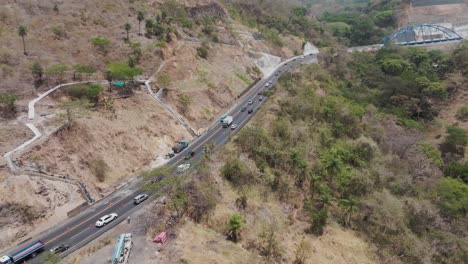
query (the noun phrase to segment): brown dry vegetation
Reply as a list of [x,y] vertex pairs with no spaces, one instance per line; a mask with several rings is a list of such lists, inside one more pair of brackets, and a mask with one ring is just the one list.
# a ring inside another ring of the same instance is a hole
[[[82,180],[94,188],[103,190],[135,175],[144,165],[148,166],[151,160],[163,156],[170,151],[173,142],[181,138],[190,139],[191,135],[159,105],[145,93],[137,92],[131,97],[126,99],[114,100],[115,114],[110,117],[108,112],[95,112],[88,117],[77,120],[77,124],[68,129],[64,129],[59,131],[42,144],[33,148],[30,152],[23,155],[22,159],[24,166],[33,161],[43,166],[44,170],[56,174],[65,175]],[[98,179],[99,170],[103,170],[104,178]]]
[[[55,3],[42,1],[8,0],[0,3],[0,91],[12,92],[20,96],[16,109],[18,120],[24,121],[27,102],[35,96],[60,83],[74,80],[73,71],[69,70],[61,76],[48,75],[47,70],[51,65],[62,64],[71,67],[77,64],[91,66],[98,70],[95,74],[78,76],[84,80],[97,80],[105,78],[106,65],[114,61],[127,62],[128,56],[132,54],[132,48],[125,41],[126,33],[123,26],[127,22],[131,24],[130,39],[133,45],[138,42],[143,55],[137,66],[143,69],[145,76],[152,76],[156,90],[159,86],[158,77],[162,74],[169,76],[169,84],[165,99],[176,109],[182,110],[178,99],[181,94],[189,95],[192,101],[185,114],[195,127],[204,129],[213,118],[228,107],[247,85],[243,79],[252,80],[258,76],[249,73],[257,56],[254,52],[264,52],[288,56],[293,52],[288,48],[279,49],[266,41],[253,40],[252,30],[227,19],[225,11],[216,1],[194,0],[184,2],[190,15],[220,14],[223,19],[214,22],[212,35],[205,34],[202,25],[193,18],[193,28],[185,28],[177,24],[172,25],[174,31],[167,36],[167,43],[161,47],[158,37],[138,35],[137,11],[143,10],[148,18],[155,19],[165,1],[98,1],[90,0],[57,2],[57,10],[53,10]],[[62,104],[71,98],[59,91],[38,103],[35,123],[47,136],[33,148],[18,156],[20,168],[34,168],[56,175],[65,175],[84,182],[96,198],[131,178],[143,169],[148,168],[155,158],[164,156],[176,140],[192,138],[189,132],[177,123],[173,117],[146,93],[136,87],[134,95],[128,98],[115,99],[120,95],[101,92],[96,107],[82,116],[77,116],[72,125],[55,131],[62,123],[56,122],[63,112]],[[1,154],[11,150],[32,136],[31,132],[19,122],[2,120]],[[81,202],[77,197],[59,212],[54,210],[54,204],[43,207],[43,212],[33,224],[43,227],[61,221],[67,210]],[[45,71],[42,83],[35,81],[30,68],[35,62],[39,63]],[[99,36],[109,39],[110,43],[105,52],[93,46],[91,39]],[[28,27],[25,39],[27,55],[23,55],[21,38],[17,32],[20,25]],[[28,178],[20,180],[11,177],[4,166],[3,178],[7,178],[11,185],[23,184]],[[198,58],[196,49],[203,45],[208,47],[207,59]],[[299,50],[302,40],[288,36],[288,44]],[[23,237],[12,232],[5,237],[5,241]],[[45,186],[49,193],[54,193],[54,184],[50,183]],[[30,226],[25,225],[15,232],[27,233]],[[168,61],[158,75],[157,71],[163,61]],[[30,196],[19,206],[29,206]],[[38,184],[32,179],[31,184],[36,189]],[[143,20],[140,31],[146,32]],[[16,230],[5,224],[4,229]],[[50,221],[41,221],[47,217]]]

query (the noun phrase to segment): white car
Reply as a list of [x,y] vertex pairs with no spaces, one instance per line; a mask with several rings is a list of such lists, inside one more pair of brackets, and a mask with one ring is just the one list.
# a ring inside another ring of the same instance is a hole
[[177,173],[179,174],[183,173],[188,170],[191,166],[191,164],[182,164],[178,166],[177,169]]
[[134,204],[137,205],[144,201],[148,198],[148,195],[146,194],[141,194],[137,196],[134,199]]
[[234,130],[239,126],[236,124],[232,124],[231,127],[232,130]]
[[248,103],[248,105],[252,105],[253,104],[253,100],[249,100]]
[[96,227],[101,227],[109,223],[117,218],[119,216],[115,213],[110,213],[112,214],[106,215],[104,216],[99,219],[96,223]]

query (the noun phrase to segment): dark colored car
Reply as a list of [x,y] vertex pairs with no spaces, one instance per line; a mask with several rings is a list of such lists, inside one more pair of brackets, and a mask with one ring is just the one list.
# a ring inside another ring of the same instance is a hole
[[184,159],[187,160],[191,159],[195,154],[195,153],[196,152],[193,151],[189,152],[189,153],[185,155]]
[[249,114],[253,113],[253,109],[249,109],[248,111],[248,115]]
[[246,111],[246,107],[243,107],[241,110],[241,112],[245,112]]
[[63,244],[60,245],[51,249],[50,252],[53,253],[60,253],[66,251],[68,248],[69,250],[69,245]]
[[163,175],[159,175],[159,176],[153,178],[149,181],[152,183],[160,182],[164,177]]

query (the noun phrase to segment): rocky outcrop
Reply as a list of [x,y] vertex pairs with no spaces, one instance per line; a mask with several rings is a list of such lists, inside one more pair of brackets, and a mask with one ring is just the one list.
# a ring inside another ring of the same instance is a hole
[[190,7],[187,8],[187,11],[190,17],[196,20],[201,19],[206,16],[220,20],[224,20],[228,19],[228,14],[224,7],[219,4],[220,3],[213,2],[211,3],[196,6]]

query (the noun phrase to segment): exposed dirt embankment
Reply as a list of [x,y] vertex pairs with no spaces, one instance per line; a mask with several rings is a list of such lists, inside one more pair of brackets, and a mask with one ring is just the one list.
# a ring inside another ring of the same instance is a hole
[[72,178],[83,180],[88,185],[99,192],[111,186],[117,185],[135,175],[143,167],[159,156],[161,158],[169,151],[174,141],[181,139],[191,139],[190,134],[181,126],[159,105],[151,98],[143,92],[137,92],[131,98],[115,100],[115,116],[102,112],[94,112],[89,117],[77,120],[76,124],[69,129],[63,129],[52,136],[43,144],[35,147],[29,152],[23,155],[21,159],[24,165],[30,165],[39,164],[41,168],[54,174],[67,175]]
[[[19,241],[27,238],[33,235],[51,225],[56,224],[66,218],[66,213],[74,207],[84,202],[76,187],[62,182],[51,181],[35,177],[30,177],[22,175],[10,176],[3,168],[0,172],[0,232],[2,235],[0,238],[0,249],[6,247],[11,246],[13,241]],[[34,232],[29,231],[31,227],[36,227]]]

